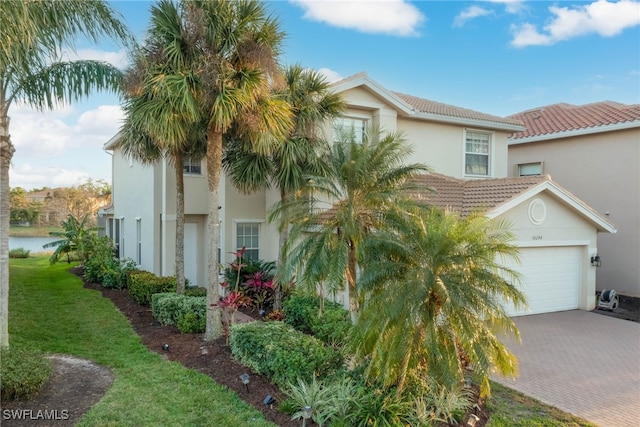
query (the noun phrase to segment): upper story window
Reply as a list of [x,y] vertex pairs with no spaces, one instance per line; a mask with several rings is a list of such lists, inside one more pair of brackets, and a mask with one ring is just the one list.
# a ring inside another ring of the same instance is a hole
[[184,167],[184,173],[186,174],[201,175],[201,160],[195,160],[190,157],[184,159],[183,163]]
[[366,119],[350,117],[341,117],[334,120],[333,129],[333,140],[336,141],[349,136],[354,138],[355,142],[360,143],[363,141],[367,124],[367,120]]
[[532,163],[517,164],[517,176],[531,176],[542,175],[542,162],[534,162]]
[[465,174],[470,175],[489,176],[490,170],[491,134],[472,131],[466,131],[465,148]]

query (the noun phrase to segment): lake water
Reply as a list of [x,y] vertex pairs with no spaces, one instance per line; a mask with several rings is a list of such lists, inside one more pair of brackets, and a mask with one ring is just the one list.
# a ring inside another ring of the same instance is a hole
[[42,252],[52,252],[55,248],[48,248],[44,249],[42,245],[61,239],[54,237],[13,237],[9,236],[9,250],[21,248],[29,250],[32,254]]

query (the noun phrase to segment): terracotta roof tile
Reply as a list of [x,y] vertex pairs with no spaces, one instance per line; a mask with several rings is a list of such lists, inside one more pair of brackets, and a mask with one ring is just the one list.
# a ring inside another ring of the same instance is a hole
[[550,179],[549,175],[479,180],[462,180],[435,173],[421,175],[418,179],[421,183],[433,189],[436,193],[425,193],[417,194],[416,197],[442,209],[449,209],[460,213],[463,217],[478,211],[485,212],[503,204],[525,191]]
[[526,127],[525,131],[515,133],[511,135],[510,140],[550,134],[598,127],[636,121],[640,121],[640,104],[630,105],[607,101],[578,106],[565,103],[555,104],[526,111],[509,116],[508,118],[522,121]]
[[393,93],[418,111],[422,113],[432,114],[447,117],[452,117],[498,123],[511,125],[522,126],[522,122],[518,119],[510,118],[505,118],[475,111],[442,103],[397,92],[391,92]]

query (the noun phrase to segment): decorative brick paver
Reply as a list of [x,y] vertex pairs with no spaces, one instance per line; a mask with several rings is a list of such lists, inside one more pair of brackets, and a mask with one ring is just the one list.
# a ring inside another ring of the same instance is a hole
[[494,378],[500,383],[565,411],[581,417],[602,427],[640,426],[640,323],[605,316],[595,313],[577,310],[513,318],[522,337],[522,345],[507,341],[509,347],[520,361],[520,376],[515,379]]

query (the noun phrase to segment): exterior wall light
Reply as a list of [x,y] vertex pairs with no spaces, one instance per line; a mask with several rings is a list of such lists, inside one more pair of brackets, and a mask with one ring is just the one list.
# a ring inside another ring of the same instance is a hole
[[601,267],[602,263],[600,256],[597,254],[591,257],[591,265],[595,267]]

